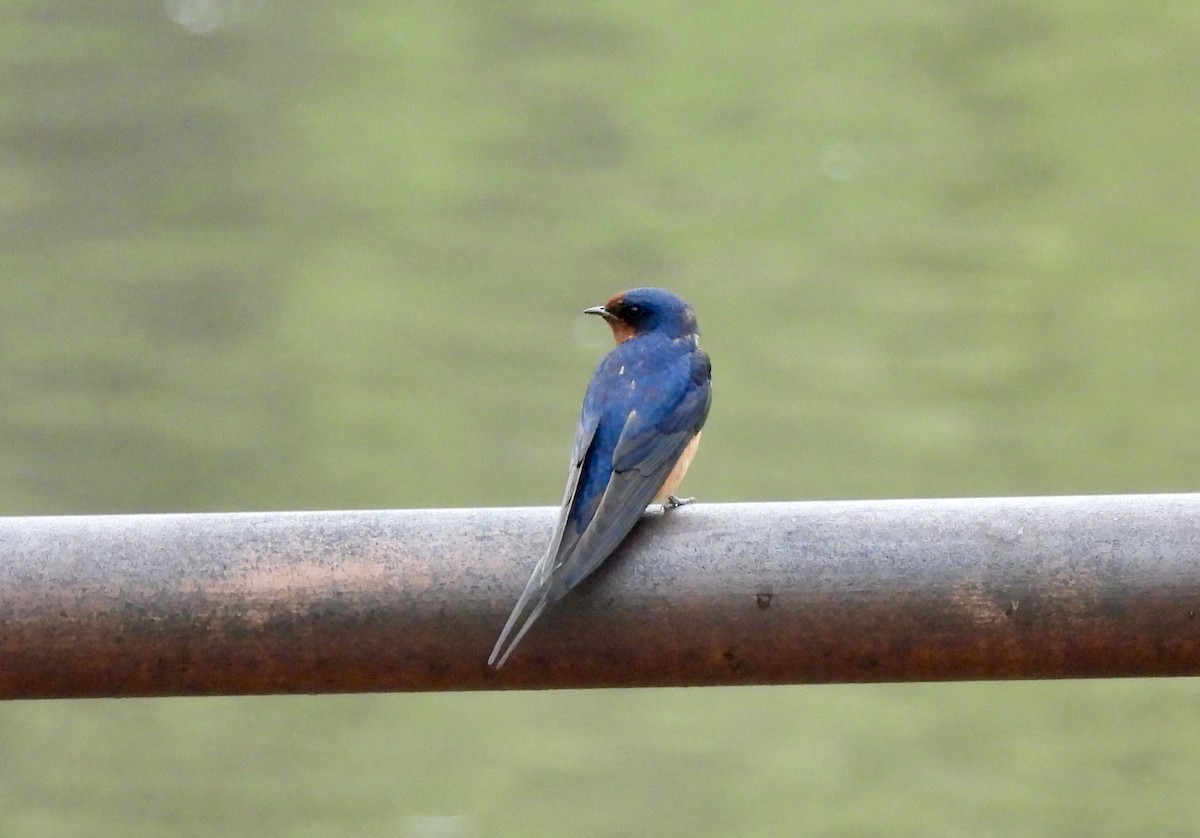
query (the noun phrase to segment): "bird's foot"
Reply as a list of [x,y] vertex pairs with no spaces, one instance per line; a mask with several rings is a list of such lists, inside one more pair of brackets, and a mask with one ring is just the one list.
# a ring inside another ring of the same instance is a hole
[[674,495],[669,495],[666,503],[662,504],[663,513],[695,502],[696,498],[692,497],[681,498]]

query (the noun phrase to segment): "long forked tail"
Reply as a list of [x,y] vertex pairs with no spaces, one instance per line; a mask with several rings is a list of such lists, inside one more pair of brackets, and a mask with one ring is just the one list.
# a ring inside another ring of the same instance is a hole
[[514,626],[525,603],[519,603],[510,616],[495,645],[488,659],[488,664],[498,669],[502,667],[518,644],[542,612],[548,602],[548,590],[541,596],[532,610],[528,613],[516,634],[505,648],[505,641]]
[[[503,666],[511,653],[547,605],[550,588],[548,574],[544,571],[548,559],[544,558],[535,568],[506,622],[488,658],[488,665],[498,669]],[[516,634],[506,646],[506,640],[535,596],[537,600],[522,622]]]

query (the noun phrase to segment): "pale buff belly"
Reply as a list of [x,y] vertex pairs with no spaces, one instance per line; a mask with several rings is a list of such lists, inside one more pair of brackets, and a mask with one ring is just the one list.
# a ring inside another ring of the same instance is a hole
[[662,504],[675,494],[685,475],[697,451],[701,435],[699,431],[688,443],[676,463],[652,501],[652,503]]

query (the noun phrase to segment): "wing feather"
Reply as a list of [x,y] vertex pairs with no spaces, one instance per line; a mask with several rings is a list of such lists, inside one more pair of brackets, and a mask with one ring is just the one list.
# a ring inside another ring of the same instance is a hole
[[551,601],[557,600],[596,569],[628,534],[661,487],[680,456],[704,423],[711,401],[711,389],[705,381],[704,386],[689,389],[677,406],[657,422],[646,422],[635,412],[630,414],[618,440],[613,459],[613,473],[590,523],[569,555],[564,552],[549,597]]

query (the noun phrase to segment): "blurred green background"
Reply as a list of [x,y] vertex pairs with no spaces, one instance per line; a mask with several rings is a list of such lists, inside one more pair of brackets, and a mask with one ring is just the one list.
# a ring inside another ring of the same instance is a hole
[[[610,337],[579,310],[629,286],[663,284],[694,303],[715,365],[715,400],[703,448],[685,488],[705,501],[1176,491],[1196,490],[1200,292],[1200,5],[1174,0],[1144,7],[1119,2],[699,3],[280,3],[269,0],[0,0],[0,514],[555,504],[583,384]],[[13,703],[0,706],[0,833],[6,835],[817,836],[1200,835],[1200,682],[1140,681]]]

